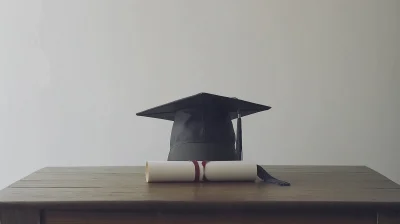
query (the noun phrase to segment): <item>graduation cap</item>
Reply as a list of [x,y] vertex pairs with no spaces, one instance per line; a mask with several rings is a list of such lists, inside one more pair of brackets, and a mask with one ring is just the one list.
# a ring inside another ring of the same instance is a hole
[[[173,124],[170,141],[170,151],[168,157],[168,161],[186,161],[190,160],[207,161],[223,161],[242,160],[242,131],[241,118],[259,112],[268,110],[272,107],[233,98],[206,93],[200,93],[195,95],[181,99],[137,113],[138,116],[148,117],[173,121]],[[278,180],[269,175],[261,166],[257,166],[258,176],[265,181],[285,186],[290,185],[286,182]],[[237,135],[236,137],[232,122],[233,119],[237,119]]]

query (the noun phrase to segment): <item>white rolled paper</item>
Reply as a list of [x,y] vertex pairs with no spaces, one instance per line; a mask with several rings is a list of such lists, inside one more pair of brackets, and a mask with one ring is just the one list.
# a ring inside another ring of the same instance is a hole
[[257,169],[256,164],[247,163],[242,161],[211,161],[207,162],[197,161],[148,161],[146,164],[146,169],[145,174],[147,182],[183,182],[206,181],[255,181],[257,177]]

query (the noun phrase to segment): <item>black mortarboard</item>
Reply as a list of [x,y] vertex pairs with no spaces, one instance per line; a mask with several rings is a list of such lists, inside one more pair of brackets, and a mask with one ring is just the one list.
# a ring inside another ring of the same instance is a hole
[[237,154],[238,152],[235,148],[235,135],[231,120],[237,118],[239,113],[241,117],[270,109],[270,107],[237,99],[205,93],[201,93],[175,101],[138,113],[137,115],[174,121],[171,135],[170,150],[168,160],[196,160],[219,161],[240,159]]
[[[167,160],[182,161],[196,160],[201,161],[221,161],[242,160],[242,142],[241,117],[270,109],[271,107],[242,100],[236,98],[232,98],[206,93],[202,93],[178,100],[137,113],[138,116],[142,116],[167,120],[174,121],[170,141],[170,151]],[[232,122],[232,120],[237,118],[237,136],[235,139],[235,134]],[[261,167],[258,167],[259,172],[262,172]]]
[[195,95],[177,100],[169,103],[146,110],[137,114],[138,116],[142,116],[162,119],[174,121],[176,118],[176,113],[184,109],[188,109],[195,108],[200,110],[203,108],[215,108],[219,111],[225,113],[230,116],[231,120],[237,118],[237,112],[239,109],[242,117],[255,113],[267,110],[271,108],[271,107],[250,102],[242,100],[235,98],[225,97],[207,93],[200,93]]

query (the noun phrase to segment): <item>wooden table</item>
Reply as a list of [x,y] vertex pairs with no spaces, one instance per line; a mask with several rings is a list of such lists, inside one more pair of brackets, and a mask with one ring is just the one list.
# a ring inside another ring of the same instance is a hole
[[373,170],[363,166],[263,166],[274,176],[291,182],[292,187],[282,187],[261,183],[175,183],[149,184],[144,181],[144,167],[77,167],[65,168],[51,167],[42,169],[18,181],[0,192],[0,224],[129,224],[172,223],[176,224],[249,223],[280,223],[318,224],[322,223],[359,224],[389,224],[400,223],[400,186]]

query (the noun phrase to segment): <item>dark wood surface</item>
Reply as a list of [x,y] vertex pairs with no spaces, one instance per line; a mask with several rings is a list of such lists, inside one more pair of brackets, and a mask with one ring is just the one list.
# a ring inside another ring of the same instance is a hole
[[398,211],[380,211],[382,212],[378,212],[377,221],[378,224],[400,224],[400,212]]
[[50,212],[46,215],[47,217],[46,224],[131,224],[135,223],[146,224],[163,224],[167,223],[180,224],[202,224],[206,223],[211,224],[262,224],[266,223],[281,224],[322,224],[376,224],[376,216],[373,214],[347,213],[343,214],[325,213],[315,213],[275,214],[248,213],[240,214],[233,213],[229,214],[189,214],[185,213],[177,214],[163,213],[148,215],[150,214],[120,213],[81,212]]
[[182,208],[189,208],[194,205],[233,206],[261,206],[265,208],[279,205],[291,207],[312,205],[334,205],[349,206],[354,205],[383,206],[400,206],[400,186],[382,175],[369,168],[362,166],[263,166],[274,176],[291,182],[292,186],[284,187],[261,183],[155,183],[149,184],[145,182],[144,173],[144,167],[72,167],[68,168],[52,167],[42,169],[9,186],[0,192],[0,206],[15,205],[34,205],[43,208],[50,206],[87,205],[115,205],[132,206],[136,205],[143,208],[159,204],[177,205],[182,204]]
[[16,182],[0,192],[0,224],[91,224],[172,223],[176,224],[185,223],[240,223],[315,224],[319,223],[370,224],[374,223],[385,224],[400,223],[400,186],[373,170],[362,166],[263,166],[274,176],[291,182],[292,186],[282,187],[258,182],[254,183],[157,183],[149,184],[145,182],[144,167],[72,167],[66,168],[56,167],[44,168]]
[[2,209],[0,209],[0,224],[41,224],[40,221],[40,211],[35,209],[23,208],[11,208],[13,209],[8,208]]

